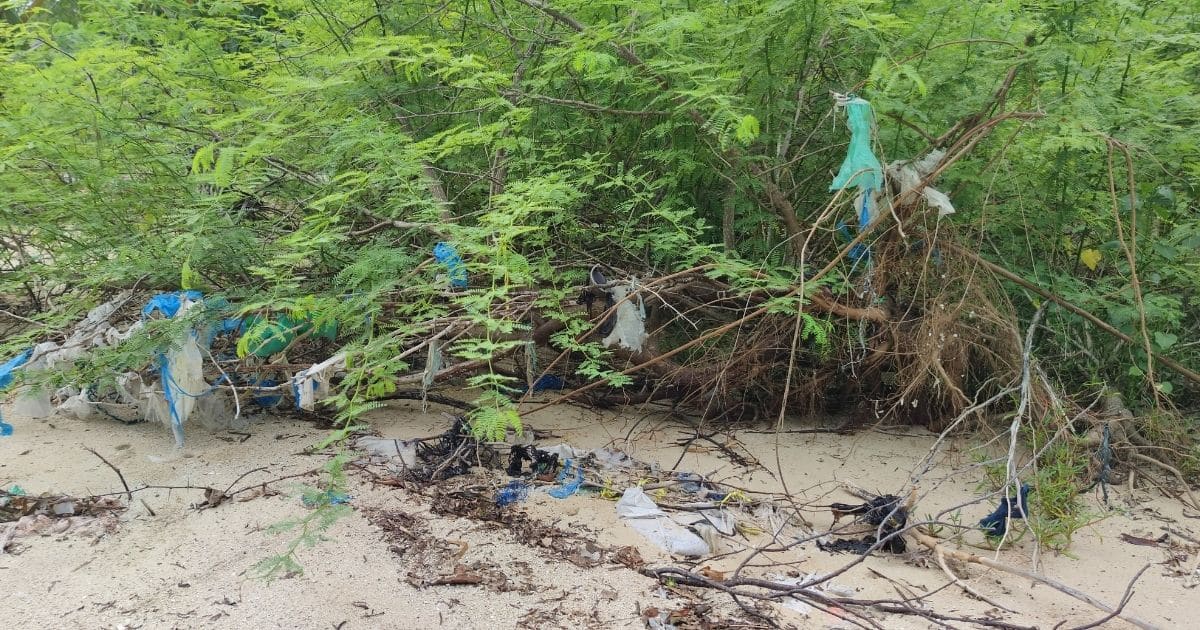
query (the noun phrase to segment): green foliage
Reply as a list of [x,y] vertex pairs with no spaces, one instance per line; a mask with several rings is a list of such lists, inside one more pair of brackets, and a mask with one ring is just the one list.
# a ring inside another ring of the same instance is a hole
[[[350,362],[342,388],[331,401],[347,426],[396,388],[395,376],[415,369],[405,351],[457,321],[471,329],[444,349],[455,361],[476,361],[487,373],[473,382],[481,410],[471,421],[478,435],[493,438],[522,426],[505,395],[512,383],[486,369],[495,357],[525,342],[530,323],[500,306],[536,286],[543,315],[568,322],[556,346],[573,353],[578,376],[625,385],[608,352],[583,334],[591,325],[562,305],[595,262],[606,262],[644,278],[698,265],[743,293],[766,295],[769,312],[795,316],[805,296],[782,297],[843,246],[830,226],[854,212],[839,206],[827,217],[829,179],[841,162],[846,136],[829,93],[855,92],[871,101],[877,135],[874,149],[883,161],[918,157],[955,124],[1014,112],[943,174],[938,188],[951,192],[958,213],[943,220],[985,254],[1186,364],[1198,364],[1200,266],[1200,76],[1199,12],[1190,0],[1127,3],[1002,0],[967,5],[939,0],[731,0],[726,2],[553,0],[549,5],[585,26],[581,31],[521,3],[269,0],[77,2],[5,3],[0,38],[0,297],[25,305],[44,328],[19,330],[0,339],[0,357],[65,328],[115,288],[201,288],[266,324],[288,314],[320,328],[335,322]],[[1151,362],[1143,348],[1094,334],[1081,318],[1052,308],[1037,352],[1067,386],[1105,381],[1146,407],[1164,399],[1184,409],[1200,403],[1196,388]],[[128,343],[69,369],[88,379],[142,366],[177,324],[153,324]],[[452,292],[429,253],[438,241],[452,242],[466,261],[471,289]],[[826,360],[836,360],[838,326],[804,312],[800,335]],[[802,270],[778,208],[768,201],[771,186],[787,197],[796,221],[813,229]],[[860,280],[847,267],[805,288],[846,293]],[[1111,193],[1108,150],[1128,148],[1134,166],[1131,191],[1122,150],[1114,150]],[[1035,308],[1015,286],[1009,298],[1026,314]],[[1003,103],[991,101],[1012,72]],[[1131,289],[1136,270],[1143,300]]]
[[297,555],[300,550],[313,547],[327,539],[324,535],[338,520],[352,513],[352,507],[343,503],[334,505],[330,498],[344,493],[346,486],[344,467],[349,458],[342,454],[329,460],[324,467],[325,489],[304,486],[300,488],[300,499],[303,504],[310,507],[310,511],[298,518],[288,519],[269,527],[267,531],[272,534],[291,533],[297,535],[287,545],[283,552],[260,561],[253,567],[252,572],[256,577],[268,581],[300,575],[304,572]]

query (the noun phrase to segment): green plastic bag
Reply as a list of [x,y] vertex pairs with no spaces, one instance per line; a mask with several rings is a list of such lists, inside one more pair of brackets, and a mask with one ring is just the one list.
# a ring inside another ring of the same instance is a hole
[[[300,319],[284,314],[273,321],[254,317],[246,318],[246,331],[238,343],[238,356],[242,357],[252,354],[259,357],[266,358],[287,348],[294,338],[311,330],[314,322],[311,317]],[[337,322],[327,322],[313,333],[312,337],[332,340],[337,335]]]
[[851,132],[851,137],[846,157],[829,190],[834,191],[852,187],[857,187],[864,190],[878,190],[882,188],[883,178],[881,163],[871,150],[871,108],[869,102],[861,98],[853,97],[845,105],[848,117],[847,124]]

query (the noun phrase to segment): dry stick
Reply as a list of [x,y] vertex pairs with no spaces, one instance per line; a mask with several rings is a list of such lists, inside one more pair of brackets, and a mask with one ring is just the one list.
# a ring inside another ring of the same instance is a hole
[[944,553],[957,560],[962,562],[979,564],[983,566],[1029,579],[1043,584],[1107,613],[1117,613],[1116,616],[1144,630],[1160,630],[1157,626],[1125,614],[1082,592],[1065,584],[1038,574],[998,562],[989,558],[958,550],[954,550],[943,548],[937,539],[912,529],[910,532],[918,542],[936,553]]
[[[1020,424],[1028,408],[1031,397],[1032,350],[1034,335],[1040,320],[1045,313],[1048,302],[1044,302],[1036,311],[1028,328],[1022,354],[1022,376],[1020,388],[1020,402],[1010,426],[1010,440],[1006,463],[1006,474],[1005,487],[1011,482],[1016,497],[1020,497],[1021,490],[1016,463],[1016,450],[1019,439]],[[1022,501],[1017,500],[1017,507],[1022,518],[1028,518],[1022,507]],[[1008,535],[1007,526],[998,548],[1003,544]],[[1012,503],[1010,502],[1006,518],[1012,518]],[[1037,540],[1038,544],[1035,548],[1034,566],[1037,566],[1036,548],[1040,548],[1041,541]],[[1036,458],[1032,463],[1036,464]],[[1036,540],[1036,532],[1033,533]]]
[[116,473],[125,489],[127,498],[132,502],[132,493],[121,471],[114,465],[101,455],[95,450],[89,447],[85,447],[85,449],[97,457],[106,465]]
[[[1123,333],[1087,311],[1072,304],[1064,299],[985,259],[973,252],[952,243],[944,243],[947,247],[953,249],[965,257],[975,261],[990,271],[1023,287],[1055,303],[1073,313],[1082,317],[1107,333],[1131,344],[1137,343],[1133,338]],[[1151,351],[1152,355],[1161,363],[1171,368],[1181,375],[1200,385],[1200,374],[1173,360],[1159,353]]]
[[1185,493],[1186,493],[1194,508],[1200,509],[1200,503],[1192,493],[1187,482],[1179,469],[1154,458],[1133,451],[1132,457],[1158,466],[1172,473],[1180,483]]
[[223,377],[229,384],[235,403],[235,415],[234,420],[240,418],[241,409],[239,396],[235,385],[225,370],[215,358],[208,347],[204,348],[210,360],[218,369]]
[[[1094,622],[1074,627],[1070,630],[1086,630],[1100,626],[1106,623],[1120,614],[1131,599],[1134,593],[1133,588],[1135,584],[1145,571],[1149,569],[1151,565],[1146,563],[1142,569],[1138,571],[1130,581],[1126,588],[1117,608],[1106,616]],[[1055,628],[1059,627],[1056,624]]]
[[1127,244],[1119,210],[1119,203],[1116,191],[1113,163],[1114,140],[1110,138],[1107,141],[1107,176],[1113,214],[1118,238],[1130,267],[1130,281],[1139,315],[1140,330],[1144,348],[1147,353],[1146,377],[1149,382],[1157,404],[1161,396],[1154,379],[1153,353],[1147,326],[1144,301],[1136,266],[1136,208],[1135,191],[1132,185],[1132,169],[1129,174],[1131,185],[1129,190],[1130,228],[1130,238]]
[[973,588],[953,573],[946,562],[944,554],[939,550],[935,550],[934,553],[939,566],[950,580],[969,594],[982,601],[987,603],[996,608],[1013,613],[1018,612],[1004,606],[985,596]]
[[0,309],[0,314],[4,315],[17,320],[40,327],[45,327],[47,324],[30,319],[24,317],[3,309]]

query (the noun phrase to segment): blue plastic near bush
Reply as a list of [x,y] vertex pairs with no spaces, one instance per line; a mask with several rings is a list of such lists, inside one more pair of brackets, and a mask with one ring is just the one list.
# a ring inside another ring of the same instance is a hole
[[26,363],[31,358],[33,351],[32,347],[24,352],[8,361],[0,366],[0,391],[12,383],[13,377],[13,372],[18,368]]
[[497,507],[504,507],[524,500],[528,497],[529,491],[529,485],[525,482],[518,480],[513,480],[508,484],[497,492],[496,503]]
[[[16,369],[25,364],[31,358],[33,351],[32,347],[19,355],[0,365],[0,391],[10,385],[14,378],[13,373]],[[12,425],[4,422],[2,414],[0,414],[0,437],[12,436],[14,429]]]
[[[550,374],[546,374],[539,377],[533,384],[532,391],[537,392],[551,390],[561,390],[565,388],[565,381],[559,376]],[[523,387],[519,390],[523,392],[528,391],[529,387]]]
[[348,504],[353,497],[344,492],[340,492],[329,489],[314,498],[310,498],[306,497],[302,498],[302,503],[307,507],[317,507],[326,503],[329,505],[339,505]]
[[[583,472],[582,467],[575,463],[571,459],[567,459],[557,478],[558,486],[549,490],[548,494],[555,498],[564,499],[576,493],[582,484],[583,480]],[[572,476],[569,480],[567,476]]]
[[[856,243],[848,252],[849,257],[856,262],[864,258],[869,258],[870,252],[868,248],[862,243]],[[837,227],[839,234],[846,243],[851,242],[854,238],[845,222],[838,221]]]
[[1017,497],[1006,496],[1002,498],[998,507],[990,514],[982,519],[979,524],[989,536],[997,538],[1002,537],[1007,530],[1009,519],[1025,519],[1029,513],[1028,508],[1027,497],[1031,489],[1030,485],[1026,483],[1021,486]]
[[151,298],[142,311],[142,317],[145,318],[151,315],[156,311],[161,311],[164,316],[168,318],[173,318],[181,308],[184,296],[191,301],[199,301],[202,297],[202,293],[194,290],[189,290],[176,293],[162,293]]
[[447,267],[449,278],[452,286],[458,288],[465,288],[468,283],[468,278],[465,266],[461,258],[452,244],[444,242],[438,242],[433,249],[433,254],[436,260]]
[[[177,445],[181,448],[184,442],[182,421],[179,415],[172,391],[172,386],[185,395],[193,397],[199,397],[213,391],[214,387],[205,392],[195,394],[185,391],[180,387],[171,374],[165,353],[160,353],[156,358],[159,367],[160,381],[163,387],[164,397],[170,413],[172,429]],[[162,293],[151,298],[142,311],[142,317],[146,318],[158,311],[168,318],[172,318],[178,313],[182,306],[184,297],[190,301],[200,301],[204,295],[200,292],[192,290],[172,293]]]
[[[263,407],[276,407],[282,400],[282,395],[278,394],[266,394],[252,397],[252,401],[256,404]],[[280,383],[270,379],[262,379],[252,383],[253,386],[266,388],[276,386]]]

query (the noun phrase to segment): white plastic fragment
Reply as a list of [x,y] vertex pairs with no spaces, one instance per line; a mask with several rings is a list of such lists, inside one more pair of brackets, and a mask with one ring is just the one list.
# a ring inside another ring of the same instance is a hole
[[631,457],[622,451],[608,448],[601,448],[591,452],[597,463],[605,471],[625,469],[633,467],[635,463]]
[[702,538],[674,521],[653,502],[640,487],[635,486],[626,489],[616,506],[617,513],[629,526],[653,543],[671,554],[691,557],[704,556],[711,552],[709,544]]
[[408,468],[417,466],[416,447],[417,442],[405,440],[371,436],[364,436],[355,440],[354,445],[357,449],[365,452],[372,456]]
[[345,362],[345,353],[339,353],[296,374],[291,380],[293,391],[296,397],[296,407],[306,410],[313,410],[317,401],[327,398],[329,394],[330,377],[338,370],[344,368]]
[[639,308],[633,301],[624,299],[631,293],[631,285],[618,285],[610,288],[609,292],[616,304],[616,320],[613,329],[602,341],[605,347],[619,345],[623,348],[634,351],[640,351],[647,335],[645,329],[643,308]]
[[929,205],[937,209],[939,218],[955,213],[955,209],[947,195],[936,189],[926,186],[923,193]]
[[579,459],[587,456],[591,452],[587,450],[577,448],[564,443],[553,446],[538,449],[548,453],[557,455],[560,461],[564,461],[567,459]]
[[[888,175],[899,184],[900,196],[917,188],[923,180],[933,173],[945,155],[945,151],[940,149],[932,152],[919,160],[907,162],[903,161],[894,162],[888,165]],[[929,206],[937,209],[939,218],[956,213],[951,201],[946,194],[926,184],[921,191]]]
[[700,513],[708,523],[718,532],[723,535],[730,536],[736,532],[737,522],[733,515],[727,509],[722,508],[718,509],[712,509],[700,510]]

